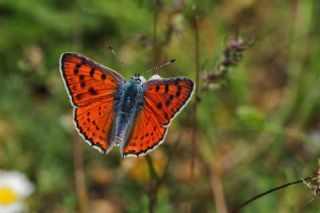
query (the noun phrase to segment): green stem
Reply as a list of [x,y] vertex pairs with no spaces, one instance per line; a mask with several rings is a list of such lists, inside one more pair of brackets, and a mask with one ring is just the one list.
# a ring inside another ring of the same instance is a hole
[[314,175],[306,178],[302,179],[287,183],[277,187],[271,189],[267,191],[257,195],[244,202],[230,212],[231,213],[235,213],[239,212],[240,209],[256,200],[260,198],[273,192],[296,184],[303,183],[307,182],[316,177],[316,175]]

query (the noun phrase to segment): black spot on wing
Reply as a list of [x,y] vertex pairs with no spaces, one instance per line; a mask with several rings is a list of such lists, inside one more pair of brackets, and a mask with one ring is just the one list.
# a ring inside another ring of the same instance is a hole
[[177,85],[177,88],[176,97],[179,97],[181,93],[181,86],[179,85]]
[[76,97],[77,101],[78,100],[82,99],[82,95],[81,94],[77,94]]
[[79,70],[82,65],[82,63],[80,63],[76,64],[76,65],[73,71],[74,71],[74,73],[76,76],[79,72]]
[[167,107],[171,104],[171,99],[167,99],[165,103]]
[[104,74],[101,75],[101,80],[105,80],[106,79],[106,75]]
[[168,93],[169,89],[169,86],[167,82],[165,85],[165,93]]
[[88,91],[91,95],[97,95],[97,91],[93,89],[95,88],[91,87],[90,87]]
[[174,81],[175,86],[176,85],[180,85],[179,84],[180,79],[178,78],[177,77]]
[[86,85],[84,79],[84,77],[85,76],[81,75],[79,76],[80,86],[82,88],[84,88]]
[[91,68],[90,72],[90,76],[93,77],[96,69],[95,68]]

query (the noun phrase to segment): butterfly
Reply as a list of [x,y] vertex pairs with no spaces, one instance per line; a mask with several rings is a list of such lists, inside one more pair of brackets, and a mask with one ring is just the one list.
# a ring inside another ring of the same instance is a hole
[[166,78],[162,79],[157,77],[151,77],[147,82],[143,76],[137,75],[132,76],[130,80],[126,81],[119,73],[96,62],[80,54],[74,53],[62,53],[60,60],[60,72],[71,102],[74,108],[73,113],[75,126],[79,133],[87,143],[101,152],[106,154],[110,152],[115,145],[120,147],[120,152],[123,157],[132,156],[138,157],[146,154],[162,144],[165,139],[170,123],[176,116],[187,104],[191,99],[194,89],[194,82],[186,77]]

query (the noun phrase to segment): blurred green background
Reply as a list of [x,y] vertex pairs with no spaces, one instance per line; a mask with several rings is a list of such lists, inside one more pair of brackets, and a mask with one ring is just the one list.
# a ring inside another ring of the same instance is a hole
[[[158,174],[162,173],[174,143],[180,142],[176,148],[163,184],[159,189],[155,212],[224,212],[225,207],[231,209],[252,196],[276,186],[310,175],[318,169],[317,160],[320,148],[320,2],[316,0],[271,0],[201,0],[197,1],[181,0],[133,0],[57,1],[41,0],[1,0],[0,5],[0,98],[0,169],[17,170],[26,174],[35,185],[35,191],[27,203],[31,212],[80,212],[86,199],[78,201],[75,178],[75,159],[81,159],[79,168],[83,167],[88,206],[89,212],[147,212],[150,198],[149,187],[154,181],[150,176],[145,157],[122,159],[116,147],[108,156],[102,155],[84,143],[75,131],[72,121],[72,108],[59,73],[59,57],[64,52],[78,52],[100,63],[117,70],[128,78],[135,73],[141,72],[174,58],[178,61],[160,71],[160,76],[171,77],[182,75],[195,79],[195,44],[193,20],[195,11],[191,8],[196,4],[198,13],[200,62],[202,72],[212,70],[222,57],[227,38],[239,31],[251,33],[256,44],[245,52],[241,63],[232,69],[216,90],[201,93],[201,101],[198,105],[196,124],[191,120],[192,102],[174,121],[164,144],[149,154]],[[313,192],[301,183],[260,199],[244,208],[243,212],[315,212],[320,209],[319,198],[314,198]],[[195,124],[197,128],[197,152],[194,178],[190,176],[191,146],[191,129]],[[128,73],[107,49],[110,44],[130,69]]]

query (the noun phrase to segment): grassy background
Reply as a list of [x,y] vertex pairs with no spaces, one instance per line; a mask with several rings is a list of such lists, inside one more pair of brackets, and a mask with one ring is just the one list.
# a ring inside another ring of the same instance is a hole
[[[144,0],[127,1],[123,0],[68,1],[28,0],[2,0],[0,4],[0,86],[0,169],[20,170],[28,175],[37,188],[28,201],[30,212],[73,212],[82,210],[76,191],[74,161],[74,145],[83,150],[83,164],[89,212],[147,212],[150,198],[149,187],[153,182],[145,157],[122,159],[116,148],[107,156],[100,154],[81,141],[74,129],[72,121],[72,109],[59,72],[59,58],[62,52],[79,52],[107,66],[117,70],[127,78],[135,73],[143,71],[176,57],[177,62],[163,69],[160,74],[166,77],[183,75],[195,79],[195,40],[194,35],[192,1],[180,0],[160,0],[156,2]],[[156,212],[184,212],[191,209],[196,212],[222,212],[225,206],[231,209],[250,197],[278,185],[311,175],[316,170],[320,147],[319,115],[320,99],[320,4],[318,0],[291,1],[215,0],[196,1],[198,11],[200,62],[202,72],[212,70],[219,61],[228,37],[239,31],[252,34],[256,44],[245,53],[242,62],[230,72],[226,79],[219,83],[218,89],[201,94],[201,101],[198,105],[196,124],[189,116],[192,110],[192,103],[181,113],[170,128],[166,142],[150,154],[157,173],[162,174],[174,143],[180,142],[176,148],[163,184],[159,189]],[[267,196],[246,207],[243,212],[316,212],[320,207],[318,198],[312,200],[314,194],[303,183]],[[191,128],[197,127],[197,151],[194,177],[190,176],[191,146]],[[125,61],[130,72],[126,72],[107,50],[108,45],[113,46],[119,56]]]

